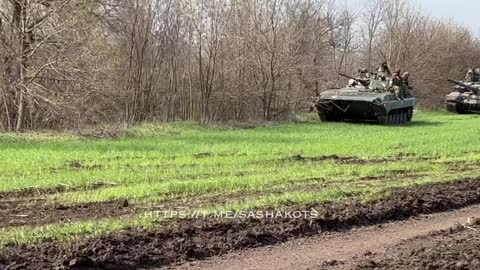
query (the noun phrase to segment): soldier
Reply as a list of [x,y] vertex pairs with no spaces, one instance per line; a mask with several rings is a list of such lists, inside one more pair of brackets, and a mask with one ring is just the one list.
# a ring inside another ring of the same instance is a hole
[[480,69],[479,67],[475,67],[474,69],[473,67],[473,82],[477,82],[480,81]]
[[390,79],[388,89],[396,94],[397,98],[402,99],[403,99],[404,94],[403,93],[403,89],[404,85],[401,77],[400,76],[401,71],[402,70],[398,69],[397,70],[396,69],[392,75],[392,78]]
[[353,79],[349,79],[348,82],[348,87],[356,87],[358,85],[358,81]]
[[413,90],[413,88],[410,84],[409,79],[410,73],[408,72],[404,72],[402,76],[402,79],[404,87],[404,96],[411,96],[410,90]]
[[383,77],[390,77],[391,75],[390,68],[389,70],[387,62],[382,62],[377,68],[377,72],[378,76]]
[[317,103],[319,102],[321,98],[320,99],[320,94],[318,93],[317,92],[313,98],[310,103],[310,107],[309,111],[310,113],[313,112],[317,110]]
[[473,82],[474,80],[474,73],[472,68],[469,68],[465,77],[465,82]]
[[366,68],[362,68],[358,70],[358,78],[361,80],[369,80],[370,78],[370,74],[369,74],[367,69]]

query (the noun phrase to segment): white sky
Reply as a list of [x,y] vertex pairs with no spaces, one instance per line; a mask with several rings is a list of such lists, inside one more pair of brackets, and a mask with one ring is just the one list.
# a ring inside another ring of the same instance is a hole
[[[423,13],[430,15],[437,18],[452,19],[456,22],[469,28],[476,36],[480,37],[480,0],[410,0],[413,5],[421,7]],[[361,8],[362,4],[370,0],[339,0],[340,3],[344,1],[349,4],[355,5],[356,9]]]
[[480,36],[480,20],[479,16],[480,8],[480,0],[415,0],[413,1],[419,3],[425,11],[427,13],[435,17],[440,18],[450,18],[459,23],[464,25],[468,27],[478,36]]

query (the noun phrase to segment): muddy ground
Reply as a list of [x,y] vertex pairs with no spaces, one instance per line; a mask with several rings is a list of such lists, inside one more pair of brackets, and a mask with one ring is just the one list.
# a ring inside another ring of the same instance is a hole
[[475,224],[465,226],[459,225],[457,227],[447,230],[433,233],[427,236],[418,237],[404,242],[389,249],[385,253],[380,255],[370,254],[365,255],[353,269],[441,269],[476,270],[480,269],[480,221]]
[[0,228],[5,228],[23,226],[39,226],[47,224],[60,223],[65,223],[82,220],[109,217],[115,217],[131,215],[141,212],[136,206],[132,205],[126,200],[120,200],[98,203],[88,203],[71,205],[55,204],[47,204],[44,199],[38,198],[26,198],[17,199],[6,199],[0,200]]
[[133,228],[93,238],[83,239],[74,244],[67,244],[55,241],[48,241],[35,245],[9,245],[0,252],[0,269],[134,269],[151,266],[165,266],[185,261],[202,259],[210,256],[224,254],[235,250],[274,244],[301,237],[351,229],[351,227],[378,224],[393,220],[400,220],[416,215],[443,211],[480,203],[480,179],[466,179],[452,183],[420,186],[416,189],[402,190],[394,190],[388,198],[371,203],[326,204],[307,206],[290,210],[309,210],[314,209],[320,213],[319,217],[314,219],[291,219],[287,218],[271,219],[211,219],[181,220],[167,224],[160,224],[154,229],[147,230]]
[[[271,194],[282,194],[286,192],[285,187],[277,188],[273,187],[265,191],[243,191],[231,193],[198,196],[193,198],[180,195],[153,203],[133,204],[127,200],[121,199],[112,201],[72,204],[68,205],[56,203],[36,194],[52,194],[61,193],[58,188],[38,190],[28,189],[15,192],[4,193],[0,193],[0,216],[4,217],[0,222],[0,228],[9,228],[21,226],[37,226],[103,218],[122,217],[131,217],[135,215],[140,215],[153,208],[157,210],[167,210],[204,207],[209,207],[213,205],[224,205],[229,202],[246,200],[261,197],[267,192]],[[344,185],[343,181],[332,181],[322,178],[305,179],[306,182],[298,185],[293,185],[287,190],[291,192],[320,190],[330,185]],[[355,184],[370,184],[375,181],[393,181],[406,178],[415,179],[425,175],[406,170],[397,170],[394,177],[372,176],[360,178]],[[91,190],[98,188],[102,185],[91,186]]]
[[[404,220],[391,222],[379,225],[361,227],[357,227],[345,232],[331,232],[317,236],[301,238],[289,241],[280,245],[274,245],[235,251],[222,256],[216,256],[203,260],[198,260],[170,267],[176,270],[263,270],[267,269],[284,270],[349,270],[356,269],[360,266],[372,266],[371,262],[373,258],[379,262],[387,251],[403,243],[407,243],[421,237],[427,236],[434,232],[450,229],[458,224],[463,224],[473,217],[480,217],[480,205],[474,205],[460,209],[430,214],[423,214]],[[400,269],[414,269],[407,266]],[[373,268],[381,264],[375,263]],[[394,268],[389,264],[388,269]]]

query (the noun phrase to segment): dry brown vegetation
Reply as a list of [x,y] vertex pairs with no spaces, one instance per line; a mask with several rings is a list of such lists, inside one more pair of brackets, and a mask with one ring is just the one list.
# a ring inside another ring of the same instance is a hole
[[424,107],[440,106],[449,86],[443,82],[446,76],[461,77],[467,67],[480,63],[480,43],[469,30],[450,21],[439,21],[425,15],[406,0],[373,0],[359,10],[331,0],[61,0],[7,0],[0,5],[0,131],[17,131],[27,129],[75,127],[104,122],[132,124],[141,121],[158,121],[192,120],[201,122],[262,119],[269,120],[284,119],[306,108],[309,98],[319,91],[345,82],[336,74],[340,71],[354,73],[361,65],[373,69],[378,62],[387,60],[391,67],[409,70]]

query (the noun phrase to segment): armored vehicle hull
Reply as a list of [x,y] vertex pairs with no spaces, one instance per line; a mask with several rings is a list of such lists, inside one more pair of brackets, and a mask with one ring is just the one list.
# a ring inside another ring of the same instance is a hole
[[455,84],[454,91],[448,94],[445,99],[446,105],[446,109],[451,112],[463,114],[464,113],[480,113],[480,68],[475,68],[468,71],[466,77],[467,81],[457,81],[447,78],[447,82],[448,81]]
[[472,92],[465,92],[456,91],[449,93],[446,97],[446,109],[450,112],[462,114],[469,113],[480,113],[480,96]]
[[416,98],[410,95],[401,99],[398,98],[395,94],[388,91],[375,91],[370,89],[351,87],[325,91],[317,98],[316,106],[319,116],[322,121],[341,121],[345,120],[370,121],[375,121],[381,124],[385,125],[404,124],[411,121],[413,116],[413,109],[417,102]]

